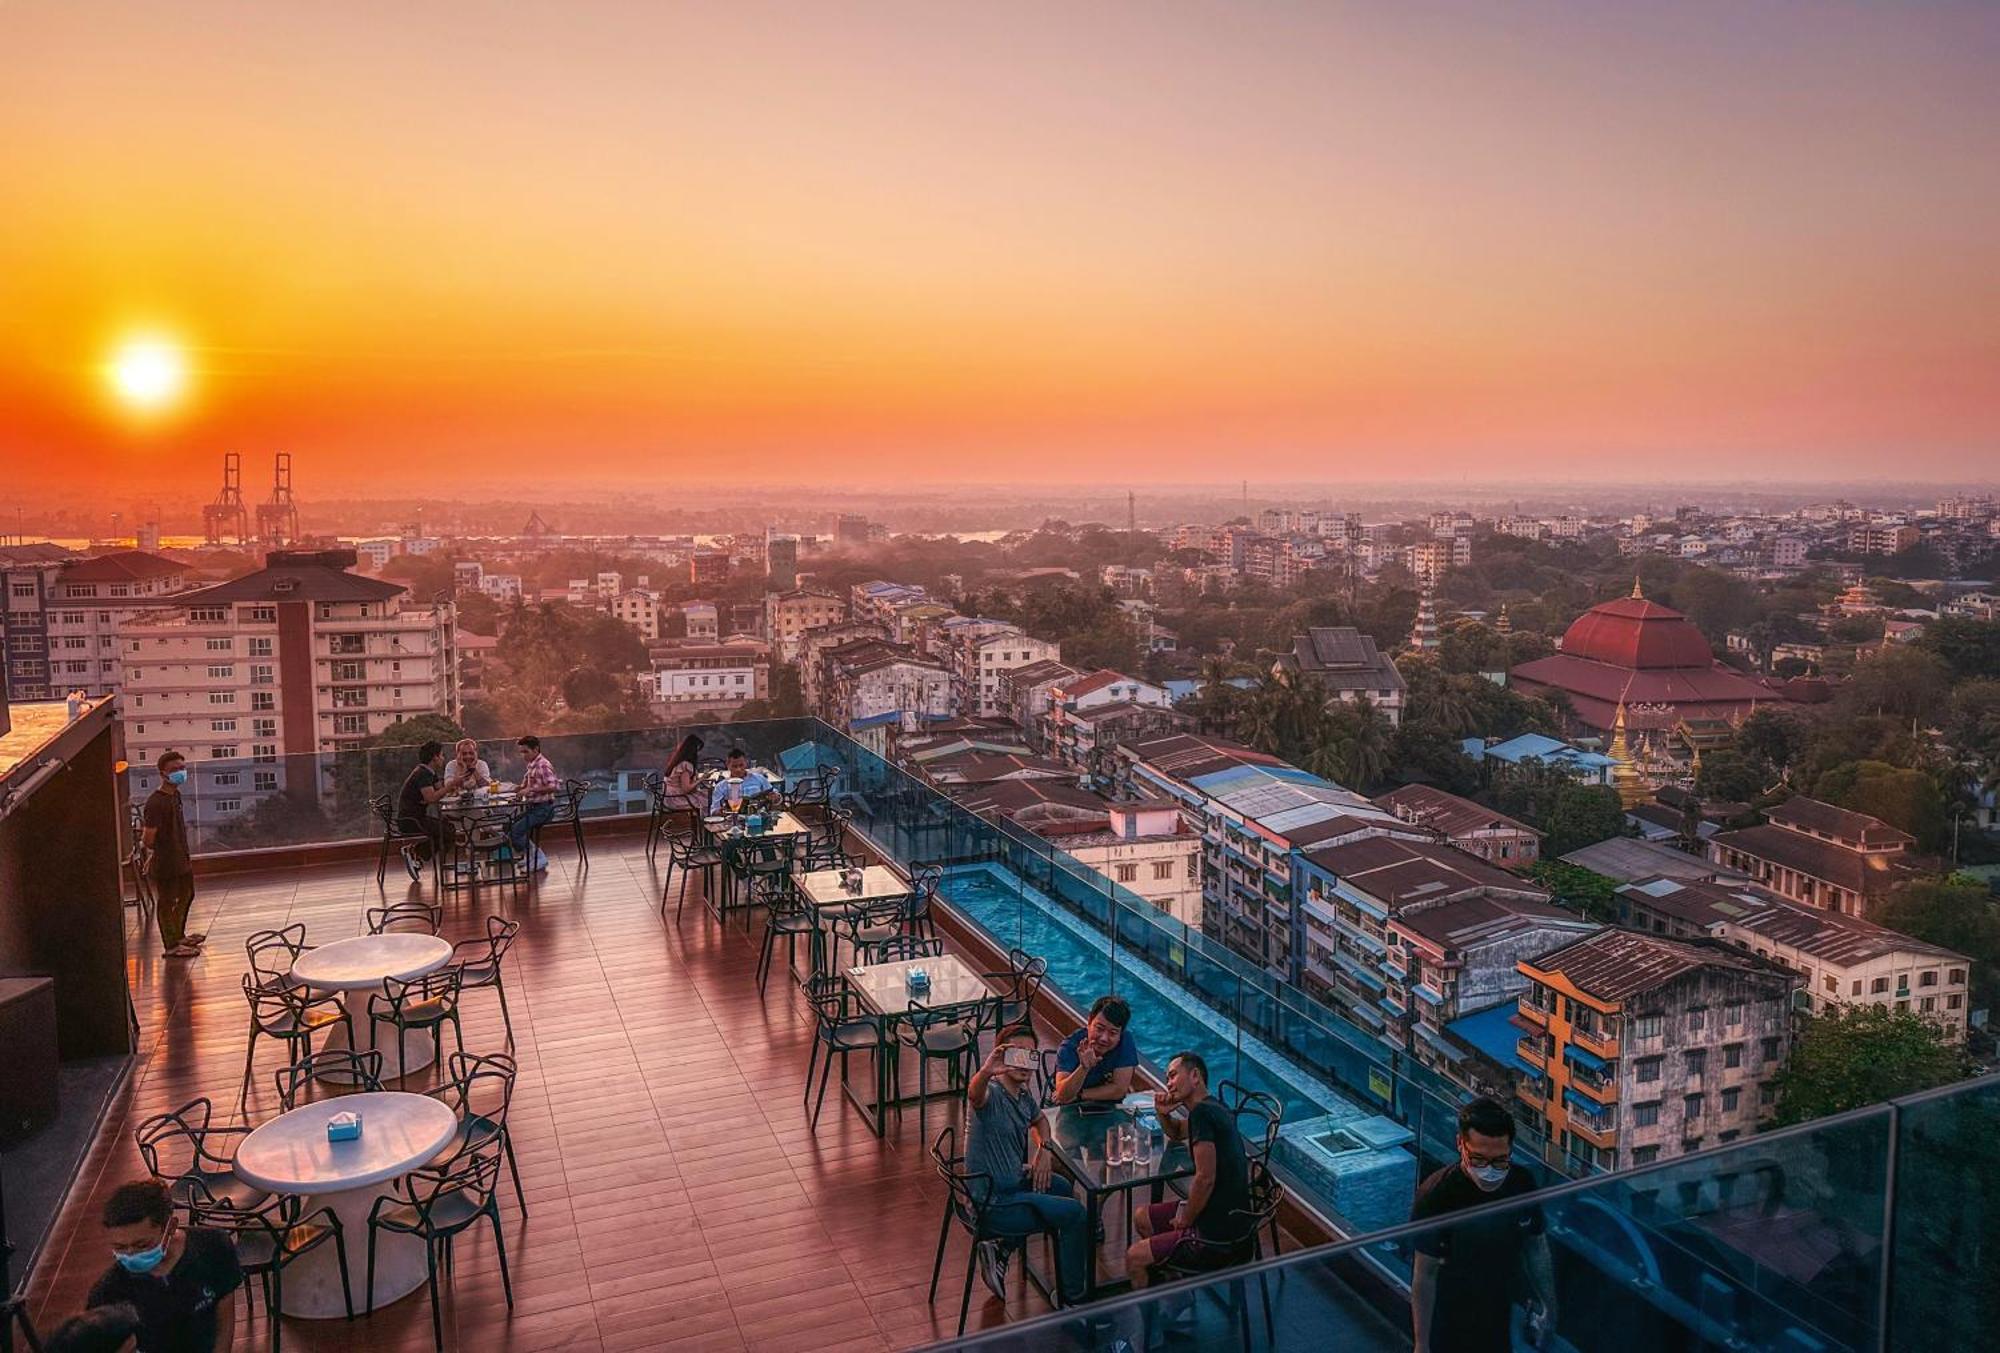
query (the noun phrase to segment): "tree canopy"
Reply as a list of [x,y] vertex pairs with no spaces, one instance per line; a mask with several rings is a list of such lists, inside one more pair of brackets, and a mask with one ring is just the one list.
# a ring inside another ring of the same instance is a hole
[[1794,1124],[1877,1103],[1961,1079],[1972,1072],[1972,1064],[1963,1049],[1947,1041],[1940,1026],[1911,1013],[1877,1005],[1833,1006],[1807,1018],[1785,1064],[1775,1079],[1778,1124]]

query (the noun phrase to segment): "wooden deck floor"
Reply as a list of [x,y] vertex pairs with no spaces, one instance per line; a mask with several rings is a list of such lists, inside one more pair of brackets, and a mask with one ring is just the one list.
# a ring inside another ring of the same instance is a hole
[[[518,892],[449,899],[447,938],[478,935],[489,911],[523,922],[506,977],[522,1071],[512,1119],[530,1215],[501,1190],[516,1307],[504,1307],[491,1241],[463,1240],[445,1314],[448,1346],[489,1352],[539,1348],[882,1349],[914,1346],[952,1333],[965,1252],[955,1248],[935,1313],[925,1297],[944,1196],[920,1143],[915,1113],[879,1141],[833,1092],[815,1133],[799,1100],[812,1035],[808,1009],[781,976],[761,996],[754,983],[755,940],[736,923],[724,928],[692,897],[679,924],[659,916],[657,875],[636,838],[593,840],[587,870],[564,847],[543,882]],[[362,933],[364,908],[419,893],[397,869],[379,890],[372,866],[337,864],[203,880],[190,928],[208,932],[208,956],[185,964],[161,960],[156,936],[132,924],[131,986],[141,1027],[139,1054],[32,1277],[31,1296],[43,1331],[77,1309],[108,1259],[95,1219],[107,1193],[143,1172],[130,1132],[141,1117],[205,1094],[234,1114],[246,1036],[243,939],[254,930],[304,921],[314,944]],[[283,1341],[294,1348],[393,1349],[430,1347],[428,1301],[420,1291],[353,1323],[286,1320]],[[465,1034],[469,1051],[501,1051],[505,1038],[492,992],[465,997]],[[974,1295],[972,1329],[1043,1310],[1032,1292],[1015,1291],[1006,1310],[981,1288]],[[277,1110],[270,1075],[283,1054],[266,1041],[246,1117],[260,1123]],[[267,1348],[270,1331],[260,1314],[239,1314],[237,1348]],[[928,1129],[935,1134],[946,1110],[932,1106]]]

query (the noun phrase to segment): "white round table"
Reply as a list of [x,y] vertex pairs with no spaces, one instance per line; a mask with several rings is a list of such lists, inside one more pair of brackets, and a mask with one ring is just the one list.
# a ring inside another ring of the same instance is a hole
[[[235,1157],[235,1172],[247,1182],[272,1191],[301,1197],[302,1213],[328,1206],[341,1221],[349,1281],[357,1314],[367,1308],[366,1281],[370,1210],[389,1182],[434,1159],[454,1138],[459,1128],[454,1110],[437,1099],[403,1092],[372,1092],[336,1097],[306,1105],[268,1121],[243,1138]],[[308,1319],[345,1317],[337,1247],[323,1244],[295,1261],[285,1272],[283,1312]],[[425,1243],[407,1234],[384,1232],[378,1236],[373,1302],[379,1307],[426,1283]],[[362,1115],[361,1137],[335,1143],[325,1137],[328,1119],[345,1110]]]
[[[301,953],[292,970],[293,978],[319,991],[380,993],[385,977],[406,981],[437,971],[450,961],[452,944],[436,936],[404,933],[359,936],[337,941]],[[430,1035],[420,1033],[409,1041],[407,1061],[402,1057],[395,1039],[377,1042],[375,1021],[370,1019],[365,999],[349,1004],[352,1021],[368,1028],[369,1045],[383,1052],[383,1081],[399,1080],[405,1075],[430,1065],[433,1060]],[[337,1051],[348,1047],[345,1026],[334,1025],[322,1048]]]

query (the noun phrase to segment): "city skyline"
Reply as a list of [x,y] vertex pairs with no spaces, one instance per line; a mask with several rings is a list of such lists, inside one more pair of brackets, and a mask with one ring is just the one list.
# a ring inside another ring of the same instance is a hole
[[510,10],[504,30],[473,6],[157,10],[111,3],[0,10],[1,132],[16,166],[0,197],[0,449],[17,492],[103,484],[205,491],[223,449],[311,461],[315,496],[554,481],[894,485],[977,483],[1493,482],[1976,480],[1996,456],[1996,169],[2000,13],[1970,4],[1862,12],[1690,5],[1647,15],[1580,5],[1107,9],[737,7],[725,14],[618,5]]

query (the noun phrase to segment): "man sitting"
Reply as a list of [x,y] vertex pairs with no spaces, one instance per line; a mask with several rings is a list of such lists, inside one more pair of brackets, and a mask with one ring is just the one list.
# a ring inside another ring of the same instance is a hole
[[234,1295],[244,1279],[232,1239],[222,1230],[184,1226],[173,1209],[165,1184],[151,1179],[122,1184],[108,1199],[101,1219],[115,1261],[94,1286],[86,1303],[90,1307],[127,1304],[139,1318],[137,1344],[142,1353],[204,1353],[231,1348],[234,1334]]
[[1119,1101],[1130,1092],[1139,1059],[1136,1044],[1127,1030],[1131,1015],[1129,1005],[1122,999],[1108,994],[1095,1001],[1085,1026],[1068,1037],[1060,1047],[1051,1099],[1057,1105],[1081,1101]]
[[531,870],[537,872],[549,869],[549,859],[532,840],[532,834],[553,818],[563,783],[550,762],[541,752],[539,738],[533,734],[520,736],[516,745],[524,764],[519,794],[526,808],[509,827],[510,842],[517,858],[526,856],[532,851]]
[[[1023,1239],[1052,1228],[1058,1232],[1061,1269],[1058,1286],[1066,1304],[1082,1300],[1087,1284],[1088,1239],[1085,1208],[1073,1198],[1070,1180],[1052,1174],[1053,1157],[1040,1122],[1040,1104],[1030,1084],[1038,1060],[1036,1035],[1026,1024],[1005,1030],[968,1085],[970,1120],[964,1166],[969,1175],[984,1175],[990,1182],[988,1223],[1003,1239],[981,1242],[979,1258],[985,1284],[1004,1301],[1008,1257]],[[976,1179],[972,1185],[975,1198],[986,1185]]]
[[742,747],[733,747],[726,756],[726,776],[715,785],[710,798],[709,813],[713,815],[724,811],[725,805],[732,810],[739,809],[748,801],[770,793],[773,787],[768,777],[762,771],[749,770],[747,754]]
[[421,881],[424,865],[447,844],[446,826],[433,808],[447,792],[443,776],[445,761],[441,741],[429,740],[420,745],[416,763],[400,789],[397,811],[397,831],[407,834],[421,834],[426,840],[407,844],[402,849],[402,856],[412,881]]
[[1183,1051],[1168,1064],[1167,1089],[1155,1098],[1162,1128],[1169,1137],[1187,1140],[1195,1171],[1186,1199],[1140,1206],[1132,1219],[1136,1240],[1127,1254],[1127,1273],[1135,1287],[1145,1287],[1151,1270],[1192,1237],[1215,1247],[1233,1246],[1246,1238],[1251,1228],[1248,1162],[1233,1116],[1208,1094],[1206,1062],[1196,1052]]

